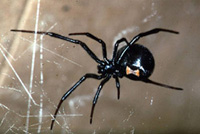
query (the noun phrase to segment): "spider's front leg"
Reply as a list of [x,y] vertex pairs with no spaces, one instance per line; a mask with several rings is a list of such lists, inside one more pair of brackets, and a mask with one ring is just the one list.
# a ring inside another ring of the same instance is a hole
[[103,57],[106,62],[108,62],[107,55],[106,45],[104,41],[101,39],[100,39],[92,34],[87,32],[83,32],[79,33],[72,33],[68,34],[71,36],[72,35],[84,35],[100,43],[102,46]]
[[60,101],[54,114],[54,118],[52,120],[50,129],[51,129],[52,131],[55,120],[56,117],[60,107],[63,102],[76,88],[84,81],[88,78],[91,78],[99,80],[102,79],[102,76],[101,76],[94,74],[88,74],[90,73],[86,74],[82,77],[81,77],[79,81],[72,86],[63,96]]
[[86,44],[81,41],[70,38],[56,33],[51,32],[39,31],[23,30],[12,29],[11,31],[14,32],[22,32],[27,33],[38,34],[42,34],[50,36],[56,38],[70,42],[75,44],[79,44],[90,56],[91,57],[98,63],[101,64],[102,62],[88,47]]

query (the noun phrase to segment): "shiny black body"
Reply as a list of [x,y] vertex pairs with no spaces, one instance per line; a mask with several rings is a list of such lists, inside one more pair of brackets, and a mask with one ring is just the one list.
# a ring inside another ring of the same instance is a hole
[[[145,47],[141,45],[135,43],[142,37],[146,36],[160,32],[167,32],[171,33],[178,34],[178,32],[171,30],[159,28],[156,28],[146,32],[141,33],[136,36],[129,42],[124,38],[122,38],[116,42],[114,46],[112,59],[107,59],[106,45],[104,41],[89,33],[72,33],[68,35],[84,35],[96,41],[101,44],[102,48],[103,56],[103,60],[100,60],[88,47],[84,42],[60,35],[56,33],[48,32],[37,31],[21,30],[10,30],[16,32],[22,32],[48,35],[52,37],[64,40],[81,46],[90,56],[92,58],[98,63],[97,68],[99,74],[87,73],[83,76],[65,93],[61,99],[55,112],[54,117],[51,124],[51,129],[52,129],[57,114],[61,105],[66,98],[84,81],[89,78],[91,78],[99,80],[103,79],[98,87],[97,91],[94,97],[90,117],[90,123],[92,123],[93,114],[95,106],[102,88],[107,81],[112,77],[116,80],[116,86],[118,94],[118,100],[120,96],[120,87],[119,78],[126,77],[132,80],[142,81],[146,83],[149,83],[164,87],[178,90],[182,90],[182,88],[175,87],[159,83],[148,79],[152,73],[154,69],[155,64],[153,56],[149,50]],[[127,44],[118,50],[118,47],[121,42],[125,42]]]
[[[124,74],[122,75],[125,76],[130,79],[135,80],[140,80],[148,78],[152,73],[154,69],[155,64],[153,56],[149,50],[145,47],[141,45],[137,44],[135,44],[131,46],[126,52],[118,65],[120,69],[120,72]],[[133,70],[139,69],[140,71],[140,76],[138,77],[132,74],[127,75],[126,72],[126,67],[128,66]],[[118,59],[126,47],[127,46],[125,46],[118,50],[116,59]]]

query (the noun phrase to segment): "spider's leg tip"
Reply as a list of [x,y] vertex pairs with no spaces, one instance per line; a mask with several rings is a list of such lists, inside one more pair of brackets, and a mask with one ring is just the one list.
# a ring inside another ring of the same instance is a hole
[[90,120],[90,124],[92,124],[92,117]]
[[179,34],[179,32],[175,31],[175,34]]
[[11,29],[10,31],[14,32],[18,30],[15,29]]
[[72,36],[70,35],[74,36],[72,35],[77,35],[77,33],[70,33],[67,35]]
[[53,125],[51,125],[50,128],[50,130],[53,130]]
[[182,88],[178,88],[178,90],[185,90]]
[[119,101],[120,97],[119,95],[117,99],[118,99]]
[[176,87],[172,87],[172,89],[179,90],[183,90],[183,88]]

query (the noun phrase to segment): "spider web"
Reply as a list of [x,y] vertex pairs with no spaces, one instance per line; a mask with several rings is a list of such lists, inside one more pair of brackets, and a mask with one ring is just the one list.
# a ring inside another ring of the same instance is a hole
[[[1,128],[7,121],[8,116],[11,112],[14,116],[18,116],[18,118],[22,118],[26,120],[24,126],[16,126],[15,121],[4,133],[16,133],[22,131],[28,134],[34,128],[39,133],[44,132],[42,126],[45,123],[43,118],[49,117],[53,118],[52,113],[44,114],[44,99],[48,100],[50,104],[52,104],[55,109],[57,107],[46,94],[44,87],[44,70],[43,66],[44,58],[44,50],[48,53],[56,56],[76,66],[82,67],[83,66],[53,51],[48,49],[43,46],[43,41],[44,35],[40,35],[34,34],[34,38],[33,41],[28,39],[21,36],[20,39],[26,42],[30,46],[25,50],[17,57],[13,57],[11,53],[8,52],[4,46],[0,43],[0,51],[4,58],[6,62],[13,72],[15,76],[9,76],[9,74],[2,73],[6,75],[15,81],[19,81],[19,83],[24,89],[20,89],[13,87],[1,86],[1,88],[9,90],[16,92],[21,93],[25,91],[27,98],[23,101],[27,101],[27,110],[26,115],[18,113],[18,112],[13,110],[9,107],[3,104],[0,104],[1,109],[6,111],[0,123]],[[27,54],[28,53],[32,54],[31,59],[30,72],[29,84],[24,82],[14,67],[11,62],[18,62],[18,60]],[[40,65],[39,66],[40,70],[39,81],[40,90],[42,91],[42,94],[38,95],[40,97],[33,97],[36,91],[33,89],[36,65],[36,60],[38,60]],[[76,97],[69,100],[69,105],[72,113],[75,113],[76,109],[75,103],[80,103],[77,105],[83,105],[84,101],[91,99],[91,95],[80,96]],[[136,25],[123,30],[115,37],[114,42],[123,36],[138,30],[139,29]],[[41,6],[40,4],[41,0],[37,0],[37,8],[35,16],[36,17],[35,22],[35,31],[37,31],[40,18],[40,12]],[[67,116],[82,116],[82,114],[64,114],[60,115],[57,115],[62,117]],[[123,120],[123,122],[128,121],[135,112],[131,109],[130,114],[127,118]],[[37,107],[38,111],[37,114],[31,114],[32,106]],[[66,123],[64,127],[67,133],[72,133],[69,127]],[[52,31],[57,24],[57,22],[48,29],[45,31]],[[145,22],[156,14],[154,13],[144,19]],[[39,59],[36,56],[36,49],[39,49],[40,54]],[[30,123],[33,118],[37,120],[35,124]],[[63,127],[60,122],[56,121],[56,124],[60,125],[60,127]],[[53,63],[59,65],[55,60]],[[111,127],[109,134],[113,131]],[[134,133],[134,129],[130,132]],[[153,102],[151,99],[151,104]],[[95,133],[95,129],[94,131],[93,133]],[[53,61],[48,61],[51,62]]]
[[[49,132],[51,119],[53,118],[53,114],[57,106],[59,96],[54,101],[54,96],[57,96],[57,91],[52,89],[53,95],[50,95],[49,91],[47,91],[45,79],[45,73],[55,73],[51,70],[53,72],[46,72],[46,70],[50,70],[43,65],[47,63],[57,67],[59,69],[64,70],[66,63],[76,68],[82,69],[84,65],[73,60],[55,51],[59,48],[65,49],[67,44],[59,44],[54,46],[54,50],[50,49],[45,43],[47,39],[45,40],[46,36],[42,35],[33,34],[33,40],[25,36],[25,34],[20,34],[19,40],[23,42],[27,45],[25,49],[15,58],[7,49],[4,44],[0,44],[0,52],[5,62],[12,72],[12,73],[3,72],[0,74],[5,76],[5,79],[9,79],[16,84],[12,85],[1,85],[0,88],[6,90],[10,91],[11,93],[16,94],[16,98],[8,102],[15,101],[15,104],[23,103],[23,111],[21,111],[13,105],[5,103],[5,104],[0,102],[0,107],[3,115],[0,121],[0,128],[2,133],[37,133],[42,133]],[[62,133],[74,133],[72,129],[74,128],[71,124],[70,120],[68,120],[69,117],[73,119],[78,119],[79,117],[88,116],[83,114],[83,112],[77,109],[86,105],[90,105],[89,101],[91,101],[96,90],[96,87],[92,87],[95,89],[93,91],[87,94],[74,96],[69,99],[67,104],[69,109],[61,108],[54,125],[58,127],[62,130]],[[132,26],[125,28],[119,32],[117,36],[115,36],[113,40],[113,44],[119,39],[127,36],[131,33],[137,33],[140,29],[139,25],[132,25]],[[34,30],[38,31],[40,23],[40,22],[44,21],[40,18],[41,8],[42,10],[41,1],[43,0],[37,0],[37,3],[35,17],[35,23]],[[26,67],[28,68],[29,72],[28,74],[21,74],[17,68],[14,64],[18,62],[22,63],[23,58],[26,59],[28,54],[29,63],[25,63]],[[160,16],[157,16],[157,10],[155,8],[155,4],[152,0],[151,13],[142,19],[140,23],[147,23],[156,16],[158,20]],[[124,109],[129,114],[120,122],[124,123],[129,122],[135,113],[135,109],[130,106],[126,106]],[[144,100],[148,101],[148,105],[151,106],[154,104],[154,96],[149,94],[147,91],[143,96]],[[42,29],[45,31],[53,31],[58,26],[57,22]],[[135,130],[134,125],[129,125],[129,133],[134,134]],[[114,133],[118,131],[113,128],[109,128],[108,134]],[[101,129],[100,125],[98,129],[93,129],[91,133],[95,134]],[[71,85],[67,85],[67,86],[60,94],[62,95]],[[44,57],[48,54],[54,58],[48,58]],[[69,80],[70,78],[63,77],[62,83],[65,79]],[[19,103],[16,101],[20,98],[22,98]],[[64,63],[59,62],[55,59],[58,59]],[[76,81],[78,77],[77,77],[72,80]],[[27,75],[27,77],[23,78],[23,75]],[[83,88],[87,87],[85,84]],[[13,117],[14,121],[13,122],[12,118],[9,117]],[[52,83],[56,83],[54,80]],[[117,98],[113,98],[114,101]],[[160,115],[158,118],[161,119]]]
[[[19,55],[16,58],[12,56],[2,44],[0,44],[0,51],[3,57],[8,65],[11,69],[15,76],[12,76],[8,74],[4,73],[1,74],[7,77],[19,82],[23,89],[19,89],[14,87],[5,86],[1,86],[2,89],[5,89],[20,93],[22,93],[24,89],[28,97],[27,99],[25,96],[27,103],[27,111],[26,115],[18,113],[5,105],[1,103],[0,104],[1,109],[8,111],[4,114],[2,119],[0,123],[0,127],[4,127],[2,126],[10,120],[7,120],[9,114],[13,114],[18,118],[22,118],[26,120],[24,126],[18,126],[14,123],[7,128],[9,129],[5,130],[1,129],[5,133],[16,133],[21,132],[28,133],[30,132],[32,128],[37,129],[36,133],[39,133],[44,132],[42,128],[42,126],[44,123],[43,118],[45,117],[49,117],[53,118],[53,114],[46,114],[46,116],[43,112],[43,98],[48,99],[49,103],[53,104],[54,108],[56,108],[56,104],[55,104],[47,97],[45,92],[43,88],[44,80],[44,76],[43,72],[44,70],[43,66],[44,58],[43,60],[44,55],[43,52],[45,51],[60,58],[64,61],[68,61],[70,63],[76,65],[74,66],[82,67],[81,65],[57,53],[52,51],[47,48],[43,47],[43,37],[44,35],[39,36],[35,33],[33,41],[23,37],[20,37],[20,39],[26,41],[28,45],[31,45],[26,49]],[[30,69],[30,79],[29,84],[24,82],[23,81],[14,67],[11,62],[19,62],[17,61],[28,53],[32,53],[31,62]],[[33,97],[35,91],[33,91],[35,66],[35,61],[37,60],[41,61],[40,62],[40,81],[39,79],[40,88],[43,93],[39,95],[40,100],[35,100],[36,97]],[[39,15],[41,6],[40,4],[40,0],[37,0],[37,5],[35,25],[35,31],[38,31]],[[38,114],[31,114],[31,107],[33,106],[38,107],[39,111],[38,110]],[[62,116],[82,116],[82,114],[67,114],[65,115],[59,115]],[[37,118],[38,122],[36,124],[32,124],[30,123],[32,119],[33,118]],[[37,59],[36,54],[36,49],[38,49],[39,47],[40,54],[39,59]],[[55,24],[50,27],[47,31],[48,31],[54,28],[57,24],[56,22]],[[70,104],[73,110],[74,101],[71,100]],[[66,132],[70,133],[70,129],[66,126]],[[53,63],[58,65],[55,60]],[[29,1],[30,3],[26,5],[31,5],[29,4],[33,1]],[[57,124],[61,124],[60,123],[56,121]],[[52,61],[47,61],[50,62]]]

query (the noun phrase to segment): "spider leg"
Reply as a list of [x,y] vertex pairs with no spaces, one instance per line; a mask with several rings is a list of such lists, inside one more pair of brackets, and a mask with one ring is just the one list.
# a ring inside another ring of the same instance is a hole
[[111,77],[110,75],[108,76],[103,80],[101,82],[95,95],[93,101],[93,103],[91,111],[90,120],[90,124],[92,124],[93,115],[95,106],[98,100],[99,95],[101,90],[104,85]]
[[117,63],[120,63],[121,60],[126,51],[130,48],[130,46],[135,44],[141,37],[147,36],[153,34],[155,34],[159,32],[166,32],[175,34],[179,34],[179,32],[167,29],[160,28],[157,28],[150,30],[146,32],[141,33],[134,37],[133,38],[130,42],[129,44],[131,45],[127,45],[127,46],[123,51],[118,59]]
[[113,63],[115,60],[116,56],[119,44],[122,42],[125,42],[128,46],[129,44],[126,38],[122,38],[118,40],[117,40],[114,46],[113,52],[112,61]]
[[120,83],[118,77],[115,77],[116,85],[118,93],[117,96],[119,100],[120,98]]
[[54,118],[52,120],[50,129],[51,129],[52,131],[55,120],[56,117],[60,107],[64,100],[78,87],[82,82],[88,78],[92,78],[100,80],[101,78],[102,80],[102,76],[101,76],[94,74],[88,74],[90,73],[86,74],[82,77],[81,77],[79,81],[72,86],[63,96],[60,101],[54,114]]
[[17,32],[23,32],[28,33],[41,34],[48,35],[52,37],[64,40],[75,44],[79,44],[94,60],[98,63],[101,64],[102,62],[88,47],[86,44],[78,40],[77,40],[63,36],[56,33],[50,32],[39,31],[35,32],[37,31],[23,30],[19,30],[13,29],[10,31]]
[[134,44],[137,40],[138,41],[141,37],[147,36],[153,34],[155,34],[159,32],[166,32],[175,34],[179,34],[179,32],[167,29],[160,28],[156,28],[151,30],[150,30],[146,32],[141,33],[136,36],[130,41],[130,45]]
[[103,57],[105,61],[108,61],[107,56],[106,44],[105,43],[102,39],[100,39],[92,34],[87,32],[84,32],[80,33],[72,33],[68,34],[71,36],[72,35],[84,35],[100,43],[102,46]]
[[177,90],[184,90],[182,88],[170,86],[171,85],[167,85],[153,81],[149,79],[145,79],[144,81],[143,79],[143,82],[152,84],[163,87]]

